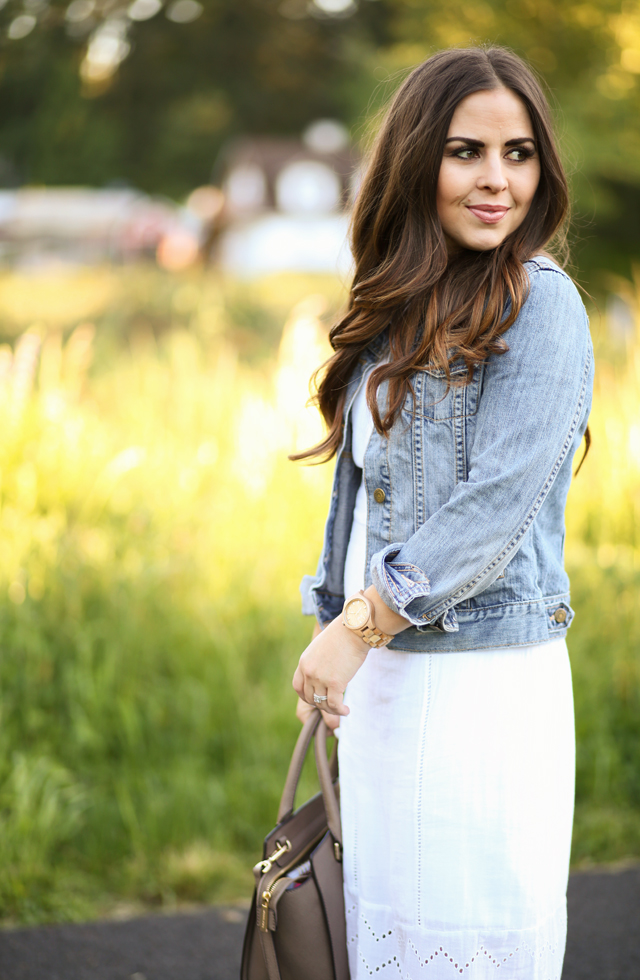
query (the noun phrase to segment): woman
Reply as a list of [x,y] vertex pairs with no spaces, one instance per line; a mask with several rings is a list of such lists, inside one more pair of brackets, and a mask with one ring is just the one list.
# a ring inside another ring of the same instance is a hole
[[385,117],[355,209],[353,223],[354,278],[347,313],[330,333],[335,352],[322,373],[317,396],[329,435],[302,457],[337,457],[334,488],[318,574],[303,581],[304,611],[316,614],[319,626],[294,675],[301,719],[318,703],[331,725],[339,722],[346,914],[352,980],[379,973],[404,979],[503,976],[513,980],[560,980],[566,935],[566,892],[573,807],[574,735],[571,681],[565,636],[573,616],[563,562],[564,510],[573,457],[586,430],[592,387],[592,352],[585,309],[571,280],[543,250],[562,230],[567,212],[567,185],[554,141],[547,102],[536,79],[521,60],[502,48],[442,51],[417,68],[401,87]]

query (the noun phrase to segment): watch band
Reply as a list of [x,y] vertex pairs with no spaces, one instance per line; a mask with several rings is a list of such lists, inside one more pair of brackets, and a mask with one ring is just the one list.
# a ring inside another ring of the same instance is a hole
[[380,628],[374,626],[370,628],[366,627],[353,630],[356,633],[369,645],[375,648],[386,646],[394,637],[392,635],[384,633]]
[[[361,638],[371,647],[378,648],[386,645],[395,637],[391,634],[387,634],[375,625],[374,615],[375,611],[373,603],[362,590],[348,597],[345,601],[343,608],[343,622],[345,626]],[[347,618],[347,608],[354,600],[358,600],[366,605],[368,613],[367,621],[360,626],[356,626],[350,623]]]

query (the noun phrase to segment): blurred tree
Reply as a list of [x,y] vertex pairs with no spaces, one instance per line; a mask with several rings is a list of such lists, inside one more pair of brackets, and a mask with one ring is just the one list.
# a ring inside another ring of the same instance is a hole
[[297,134],[314,118],[331,116],[349,122],[355,113],[353,93],[362,74],[363,52],[385,42],[386,6],[366,0],[358,17],[328,16],[317,6],[317,16],[308,16],[306,0],[193,0],[176,0],[163,11],[159,0],[138,0],[120,8],[111,0],[74,0],[69,4],[30,0],[41,11],[26,16],[13,0],[8,0],[0,12],[2,39],[0,54],[0,152],[22,181],[53,183],[102,183],[111,179],[125,180],[149,191],[179,196],[209,179],[214,158],[224,140],[241,132]]
[[81,52],[78,46],[70,42],[61,25],[64,9],[46,8],[41,12],[41,23],[35,23],[26,36],[14,35],[16,21],[25,30],[36,17],[23,12],[10,0],[0,12],[0,156],[2,163],[0,178],[6,183],[102,183],[109,180],[117,170],[119,127],[97,113],[92,103],[81,97],[79,74]]
[[636,218],[640,210],[640,133],[636,122],[640,105],[640,0],[367,0],[165,0],[133,0],[127,5],[115,0],[0,0],[0,181],[101,184],[119,179],[149,191],[178,197],[209,178],[214,157],[226,139],[241,133],[298,134],[313,118],[333,116],[350,125],[357,138],[365,131],[366,118],[393,89],[408,69],[440,47],[485,42],[504,43],[529,59],[551,87],[577,202],[575,225],[581,264],[628,272],[630,260],[640,260]]

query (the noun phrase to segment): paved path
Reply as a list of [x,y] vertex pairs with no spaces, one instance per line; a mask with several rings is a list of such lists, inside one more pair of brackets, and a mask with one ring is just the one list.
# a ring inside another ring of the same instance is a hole
[[[24,929],[0,933],[0,980],[238,980],[240,952],[244,927],[243,917],[234,910],[215,909],[191,914],[148,917],[122,922],[106,922]],[[569,932],[563,980],[640,980],[640,867],[616,872],[589,872],[572,875],[569,888]]]

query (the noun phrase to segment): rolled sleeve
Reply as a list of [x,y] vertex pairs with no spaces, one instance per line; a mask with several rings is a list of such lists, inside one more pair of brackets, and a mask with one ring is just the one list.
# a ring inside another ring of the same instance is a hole
[[423,625],[422,620],[412,617],[405,609],[411,601],[417,598],[429,596],[431,589],[429,579],[421,569],[411,563],[394,561],[404,545],[396,543],[389,546],[373,556],[371,564],[371,571],[373,583],[385,604],[395,612],[403,616],[415,625]]
[[394,561],[404,545],[396,543],[389,546],[373,556],[371,564],[372,581],[382,599],[389,608],[406,619],[420,630],[435,629],[445,632],[457,632],[459,628],[454,608],[448,609],[428,626],[424,625],[424,619],[418,612],[412,613],[409,607],[415,601],[429,596],[431,591],[429,579],[423,571],[415,565],[409,563]]

